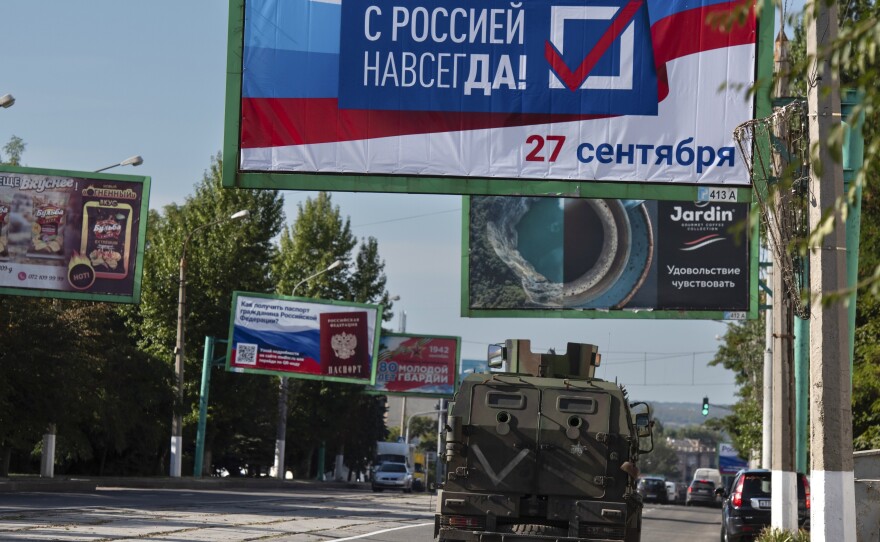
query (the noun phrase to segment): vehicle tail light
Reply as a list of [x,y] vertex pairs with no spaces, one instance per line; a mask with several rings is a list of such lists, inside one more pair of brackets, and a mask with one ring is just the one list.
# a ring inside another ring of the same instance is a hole
[[687,489],[687,493],[692,493],[693,489],[693,488],[689,486]]
[[731,499],[733,506],[737,508],[741,507],[742,503],[742,492],[743,488],[744,476],[739,478],[739,480],[735,488]]
[[802,475],[803,482],[804,486],[805,496],[805,502],[807,510],[809,510],[811,506],[811,500],[810,485],[808,480],[806,476]]

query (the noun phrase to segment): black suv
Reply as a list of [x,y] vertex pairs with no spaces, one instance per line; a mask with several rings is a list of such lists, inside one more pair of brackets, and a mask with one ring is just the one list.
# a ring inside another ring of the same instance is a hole
[[[738,473],[731,484],[730,491],[720,488],[715,491],[724,498],[722,507],[721,540],[725,542],[736,542],[754,539],[764,527],[771,524],[771,472],[767,470],[743,470]],[[798,473],[797,477],[798,509],[798,522],[801,528],[809,529],[810,488],[806,475]]]
[[664,504],[668,504],[668,495],[665,480],[660,478],[645,477],[640,479],[637,486],[637,492],[641,495],[643,502],[655,502]]

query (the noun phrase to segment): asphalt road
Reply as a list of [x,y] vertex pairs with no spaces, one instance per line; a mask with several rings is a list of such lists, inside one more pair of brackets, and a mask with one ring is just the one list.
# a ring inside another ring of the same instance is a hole
[[[303,542],[360,540],[374,542],[432,541],[434,498],[428,494],[373,493],[369,491],[318,487],[270,490],[214,490],[106,488],[84,493],[0,493],[0,541],[116,542],[130,540],[158,542],[182,542],[186,541],[225,542],[270,540],[274,542]],[[720,513],[717,509],[650,505],[645,508],[642,542],[656,542],[685,539],[689,542],[718,541]]]

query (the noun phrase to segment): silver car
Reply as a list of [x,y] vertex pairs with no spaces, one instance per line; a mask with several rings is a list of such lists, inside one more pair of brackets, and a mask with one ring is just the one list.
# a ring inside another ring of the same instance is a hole
[[385,489],[392,489],[401,490],[405,493],[412,492],[413,477],[405,463],[384,463],[375,470],[371,486],[373,491],[379,492]]

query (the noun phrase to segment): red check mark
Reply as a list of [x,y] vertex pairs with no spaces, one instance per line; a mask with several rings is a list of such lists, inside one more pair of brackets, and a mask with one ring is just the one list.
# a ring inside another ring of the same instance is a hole
[[560,79],[568,89],[574,92],[580,87],[601,58],[613,43],[622,33],[629,24],[642,4],[644,0],[630,0],[618,13],[612,21],[610,26],[600,38],[595,46],[586,56],[576,71],[572,72],[554,46],[549,40],[545,42],[545,58]]

